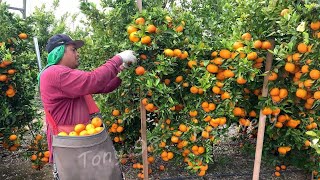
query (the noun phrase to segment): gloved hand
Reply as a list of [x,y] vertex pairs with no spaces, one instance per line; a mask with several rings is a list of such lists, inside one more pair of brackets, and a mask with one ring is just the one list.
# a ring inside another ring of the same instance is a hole
[[122,59],[122,60],[124,64],[122,65],[126,66],[131,63],[135,63],[137,59],[135,55],[134,56],[134,51],[130,50],[126,50],[118,54]]

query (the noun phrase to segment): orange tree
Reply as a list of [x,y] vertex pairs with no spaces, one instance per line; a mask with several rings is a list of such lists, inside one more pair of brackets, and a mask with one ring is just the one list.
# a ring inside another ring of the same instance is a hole
[[[265,140],[264,155],[277,164],[283,163],[316,168],[316,157],[308,155],[313,152],[303,144],[307,138],[305,131],[311,128],[317,128],[319,114],[318,97],[319,82],[318,78],[319,62],[317,58],[318,29],[317,4],[285,1],[273,2],[252,1],[182,1],[179,6],[170,1],[170,12],[159,7],[167,7],[157,2],[144,4],[145,11],[136,14],[135,4],[128,1],[124,3],[115,2],[112,10],[108,13],[100,12],[92,4],[82,3],[82,9],[89,18],[89,25],[93,33],[86,37],[92,51],[85,48],[84,65],[90,68],[102,63],[101,59],[105,59],[124,49],[134,49],[139,57],[139,62],[120,74],[123,80],[122,86],[115,92],[98,100],[106,122],[110,127],[110,132],[118,148],[134,146],[134,141],[139,137],[140,122],[139,105],[141,99],[148,112],[148,129],[149,151],[161,156],[163,161],[176,160],[175,162],[186,162],[188,168],[203,176],[206,171],[207,165],[211,160],[212,143],[224,134],[227,127],[232,123],[238,124],[244,132],[254,139],[260,109],[263,109],[263,114],[268,116]],[[265,72],[265,63],[267,51],[275,54],[271,72]],[[268,97],[261,97],[262,81],[267,74],[269,81],[269,90]],[[271,50],[271,39],[275,40],[275,49]],[[124,17],[115,23],[115,17]],[[300,51],[299,55],[293,56],[294,51]],[[296,153],[300,156],[290,155]],[[299,60],[293,60],[298,56]],[[106,2],[104,8],[108,7]]]
[[[59,21],[54,19],[53,11],[47,12],[43,11],[44,7],[36,10],[34,14],[24,19],[8,11],[6,4],[0,3],[1,24],[0,33],[0,90],[0,110],[1,114],[0,123],[0,131],[1,135],[0,139],[3,146],[11,151],[15,151],[19,146],[28,144],[28,146],[22,148],[24,155],[32,160],[32,168],[40,170],[48,160],[48,154],[46,146],[46,138],[42,135],[41,130],[43,122],[39,121],[41,114],[41,107],[38,98],[37,81],[36,79],[38,71],[36,57],[32,39],[33,36],[37,36],[39,41],[40,50],[42,57],[46,56],[44,49],[49,34],[52,34],[65,32],[65,24]],[[32,135],[31,139],[26,137]]]
[[[20,140],[18,133],[36,117],[36,109],[33,103],[35,92],[35,86],[36,82],[35,80],[37,68],[35,61],[31,61],[36,58],[32,51],[32,43],[29,39],[31,29],[28,25],[28,23],[8,11],[6,5],[1,3],[0,6],[1,20],[1,34],[0,38],[1,46],[0,55],[1,65],[0,69],[1,77],[0,85],[1,91],[0,95],[1,97],[1,103],[0,107],[1,111],[0,126],[0,130],[2,134],[4,146],[8,147],[11,150],[15,150],[20,144]],[[9,138],[14,137],[16,138]]]

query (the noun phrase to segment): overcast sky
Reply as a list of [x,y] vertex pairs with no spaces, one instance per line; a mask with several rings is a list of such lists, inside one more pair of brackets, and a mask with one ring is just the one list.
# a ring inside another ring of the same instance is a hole
[[[60,0],[59,6],[55,12],[56,17],[58,18],[65,13],[68,12],[72,14],[80,12],[79,8],[80,4],[80,0]],[[40,7],[44,4],[45,4],[47,9],[48,9],[52,6],[53,0],[26,0],[26,15],[28,16],[34,12],[35,7]],[[23,8],[23,0],[2,0],[2,2],[6,2],[10,7]],[[99,8],[100,0],[87,0],[90,2],[95,2]],[[22,13],[17,10],[10,10],[10,11],[19,14],[22,18]],[[71,29],[78,23],[76,22],[69,25]],[[80,15],[77,20],[80,21],[78,20],[84,16]]]

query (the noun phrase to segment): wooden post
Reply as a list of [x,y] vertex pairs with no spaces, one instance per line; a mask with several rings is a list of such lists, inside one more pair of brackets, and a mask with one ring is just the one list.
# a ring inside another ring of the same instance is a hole
[[[143,104],[142,103],[142,99],[140,102],[141,124],[141,129],[142,147],[142,151],[143,167],[143,171],[144,179],[147,180],[148,180],[148,162],[147,157],[148,159],[147,148],[147,139],[146,122],[146,110]],[[137,5],[140,13],[142,10],[142,0],[137,0]]]
[[142,105],[142,101],[140,101],[141,120],[141,129],[142,147],[142,153],[143,165],[143,169],[144,179],[148,179],[148,165],[147,156],[148,158],[147,151],[147,142],[146,125],[146,110],[143,104]]
[[137,0],[137,5],[140,13],[142,10],[142,0]]
[[[262,110],[261,108],[259,118],[258,131],[256,147],[255,157],[253,175],[253,180],[259,180],[260,169],[261,163],[261,159],[263,147],[263,144],[265,129],[266,115],[264,115],[262,114]],[[273,58],[273,54],[269,52],[267,54],[266,62],[266,66],[265,70],[268,74],[269,73],[272,65]],[[263,86],[262,91],[262,95],[263,97],[267,97],[268,91],[268,76],[267,74],[264,78]],[[270,41],[272,45],[271,49],[275,48],[274,47],[275,42],[274,39],[272,39],[268,41]]]

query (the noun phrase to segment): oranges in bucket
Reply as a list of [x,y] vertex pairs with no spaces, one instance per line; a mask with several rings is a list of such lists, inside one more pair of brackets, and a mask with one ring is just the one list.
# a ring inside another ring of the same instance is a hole
[[100,132],[105,128],[103,126],[102,128],[103,122],[100,117],[94,117],[89,124],[85,125],[86,124],[76,124],[71,132],[67,133],[68,132],[63,132],[63,131],[58,133],[58,136],[86,136],[96,134]]

